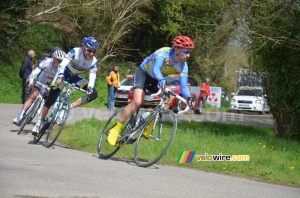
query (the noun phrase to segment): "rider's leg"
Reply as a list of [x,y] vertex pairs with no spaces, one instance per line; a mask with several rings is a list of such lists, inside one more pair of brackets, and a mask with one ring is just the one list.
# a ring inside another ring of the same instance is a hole
[[36,123],[36,124],[32,130],[33,134],[34,135],[35,135],[39,132],[39,128],[41,124],[42,120],[44,120],[48,113],[49,108],[54,104],[61,90],[59,89],[53,89],[53,86],[50,90],[49,96],[48,96],[47,100],[46,100],[44,105],[41,110],[39,117]]
[[119,134],[123,123],[140,107],[144,100],[145,91],[144,93],[143,89],[137,88],[135,88],[133,92],[133,101],[126,106],[123,111],[119,120],[115,126],[109,131],[108,142],[110,145],[114,146],[116,143],[117,138]]
[[98,96],[98,94],[96,90],[94,89],[96,88],[93,88],[93,92],[87,97],[88,96],[84,96],[80,98],[79,98],[74,102],[71,104],[70,108],[73,108],[81,106],[86,104],[92,101],[93,100],[95,100]]

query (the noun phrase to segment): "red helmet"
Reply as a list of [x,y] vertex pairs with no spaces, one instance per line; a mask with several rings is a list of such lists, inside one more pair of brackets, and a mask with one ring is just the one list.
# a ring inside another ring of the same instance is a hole
[[179,48],[192,49],[194,48],[194,44],[193,40],[186,36],[176,36],[172,42],[172,46],[175,47]]

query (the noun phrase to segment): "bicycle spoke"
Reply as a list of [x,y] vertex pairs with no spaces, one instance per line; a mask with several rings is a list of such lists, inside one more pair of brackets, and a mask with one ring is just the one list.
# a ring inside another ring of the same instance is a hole
[[[155,127],[152,132],[152,136],[148,140],[144,136],[142,131],[136,142],[134,153],[135,161],[139,167],[140,166],[145,167],[153,165],[161,159],[168,149],[175,135],[177,126],[177,120],[175,115],[172,111],[168,110],[164,110],[162,117],[157,120]],[[151,122],[150,119],[147,123]]]

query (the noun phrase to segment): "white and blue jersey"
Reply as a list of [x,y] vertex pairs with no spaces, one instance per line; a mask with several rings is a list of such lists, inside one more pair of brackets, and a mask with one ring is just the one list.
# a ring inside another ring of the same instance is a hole
[[190,96],[189,90],[187,85],[188,83],[188,66],[186,62],[176,62],[174,57],[175,50],[172,48],[168,47],[164,47],[157,50],[149,56],[146,58],[144,60],[140,66],[143,70],[153,78],[154,78],[158,81],[164,80],[164,75],[179,74],[180,76],[180,86],[181,92],[184,98],[186,98]]
[[[84,53],[81,47],[77,47],[72,49],[71,49],[63,60],[59,67],[58,73],[62,76],[62,75],[67,79],[69,83],[74,83],[80,87],[84,87],[88,84],[89,87],[94,88],[96,73],[98,69],[98,63],[97,59],[93,56],[91,59],[86,59],[84,55]],[[88,70],[90,74],[89,81],[87,81],[80,76],[81,73],[87,72]]]
[[[54,67],[54,60],[51,58],[45,58],[45,59],[41,61],[37,67],[33,70],[30,76],[30,80],[29,84],[31,85],[32,84],[34,79],[36,78],[38,79],[36,80],[45,85],[48,84],[50,84],[54,78],[57,72],[57,68]],[[35,86],[39,89],[40,86],[38,85]]]

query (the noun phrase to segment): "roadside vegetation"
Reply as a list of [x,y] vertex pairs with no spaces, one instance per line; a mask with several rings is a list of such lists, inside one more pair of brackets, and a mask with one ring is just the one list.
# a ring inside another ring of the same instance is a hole
[[[211,122],[185,122],[179,122],[175,138],[170,148],[167,153],[158,163],[176,166],[194,168],[199,170],[223,173],[232,175],[245,176],[253,179],[278,183],[295,185],[300,186],[300,156],[299,154],[300,146],[299,142],[290,140],[279,139],[275,137],[274,129],[270,128],[253,126],[247,126],[231,124],[223,124]],[[69,145],[71,148],[97,154],[97,147],[101,129],[106,122],[93,119],[87,119],[65,126],[64,130],[57,141]],[[193,159],[191,163],[176,163],[181,151],[195,151],[196,155],[218,155],[222,152],[222,155],[250,155],[250,161],[197,161],[196,156]],[[133,159],[133,152],[134,144],[127,145],[119,150],[114,157]]]

